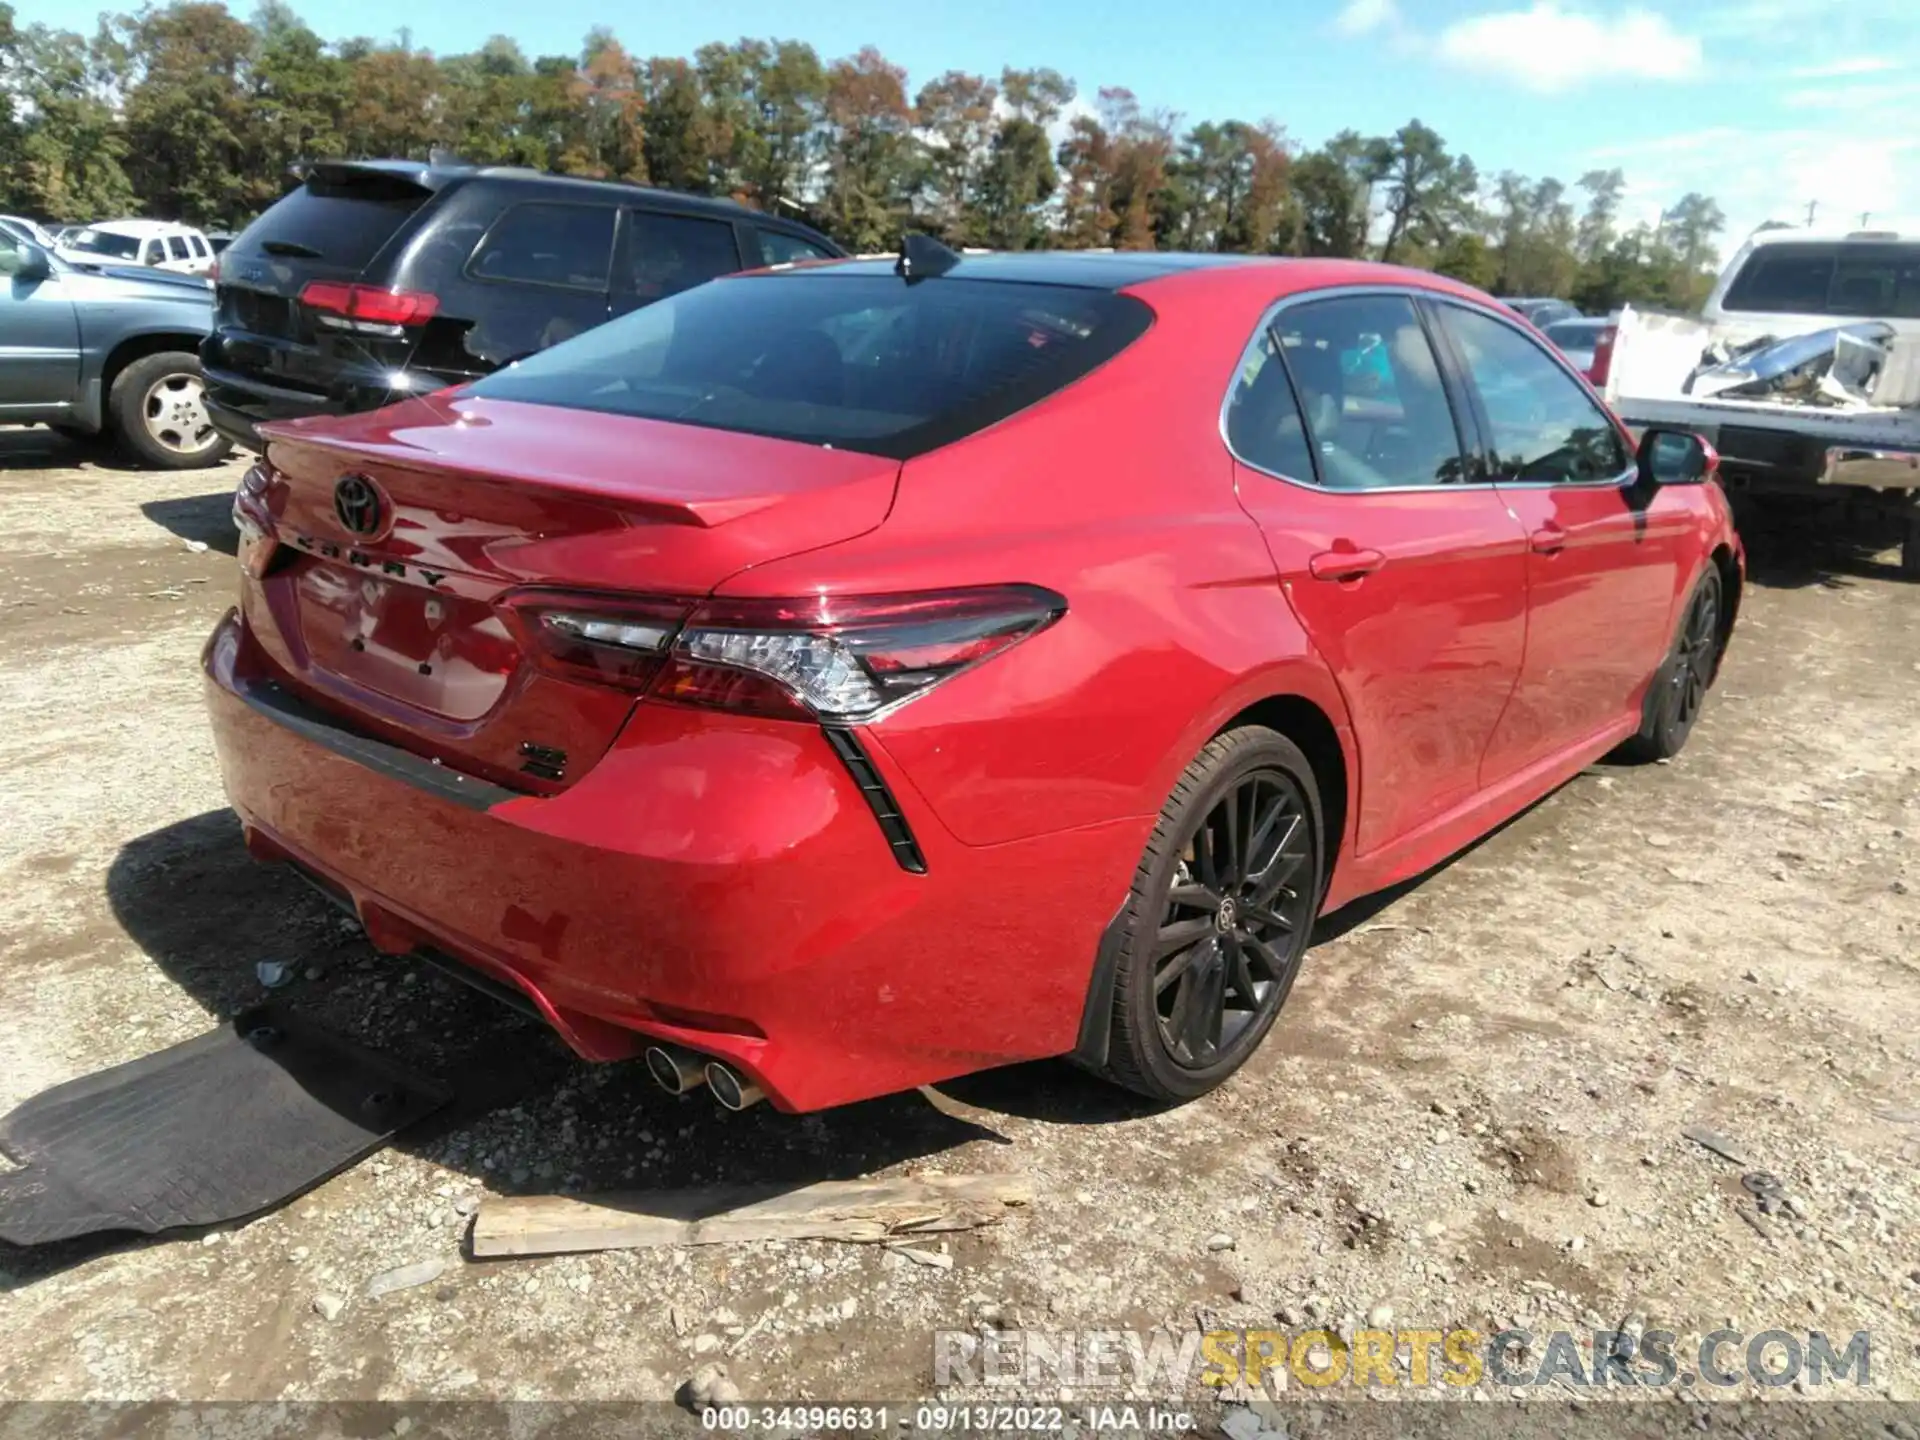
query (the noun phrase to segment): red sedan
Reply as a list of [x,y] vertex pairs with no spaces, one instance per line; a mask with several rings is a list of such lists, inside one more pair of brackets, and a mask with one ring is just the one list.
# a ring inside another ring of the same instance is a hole
[[905,263],[860,261],[759,272],[693,288],[468,386],[370,414],[280,425],[237,496],[243,595],[206,647],[208,694],[226,785],[256,855],[290,863],[355,912],[382,951],[423,951],[540,1014],[584,1057],[647,1055],[664,1084],[807,1111],[1021,1059],[1065,1055],[1162,1101],[1199,1096],[1247,1061],[1286,1002],[1318,914],[1431,867],[1614,749],[1669,756],[1686,741],[1734,620],[1744,563],[1707,447],[1689,435],[1651,431],[1637,447],[1565,361],[1488,297],[1433,275],[1350,262],[1149,254],[959,256],[914,244]]

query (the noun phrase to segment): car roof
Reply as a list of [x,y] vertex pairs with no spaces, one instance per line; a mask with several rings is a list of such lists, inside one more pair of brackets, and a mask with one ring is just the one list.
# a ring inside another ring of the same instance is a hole
[[1789,243],[1851,244],[1920,243],[1920,233],[1891,230],[1856,229],[1852,230],[1778,228],[1759,232],[1748,238],[1747,245],[1756,248]]
[[[973,280],[1056,285],[1076,288],[1138,291],[1148,296],[1197,286],[1236,303],[1263,304],[1314,290],[1385,285],[1424,290],[1482,304],[1491,303],[1481,291],[1433,272],[1377,262],[1326,258],[1149,251],[1033,251],[962,255],[957,263],[937,278],[937,283]],[[898,260],[870,257],[851,260],[814,262],[748,274],[892,276]]]
[[[937,278],[948,280],[1049,284],[1080,288],[1117,290],[1148,281],[1196,269],[1292,263],[1278,258],[1237,254],[1204,254],[1151,251],[1023,251],[961,255],[959,262]],[[806,264],[788,273],[889,276],[894,274],[898,259],[890,256]]]
[[167,222],[143,219],[124,219],[119,220],[96,222],[79,228],[135,238],[151,238],[189,232],[193,228],[177,222]]
[[526,187],[552,196],[606,196],[610,191],[647,198],[666,208],[773,225],[809,235],[819,233],[803,223],[754,209],[735,201],[618,180],[601,180],[552,174],[527,167],[440,163],[388,159],[380,160],[329,160],[312,163],[306,173],[324,176],[371,172],[406,180],[425,189],[437,191],[454,182],[480,180]]

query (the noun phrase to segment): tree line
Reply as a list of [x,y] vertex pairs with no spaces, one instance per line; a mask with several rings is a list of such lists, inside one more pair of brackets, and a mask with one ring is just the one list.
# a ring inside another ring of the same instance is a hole
[[808,220],[856,252],[892,249],[905,228],[924,229],[954,244],[1004,248],[1158,248],[1371,258],[1435,269],[1500,294],[1563,295],[1596,312],[1627,301],[1688,307],[1705,298],[1724,217],[1710,197],[1688,193],[1654,223],[1623,224],[1621,170],[1590,171],[1569,184],[1507,172],[1489,176],[1417,118],[1386,137],[1343,131],[1313,150],[1294,145],[1274,121],[1182,122],[1118,87],[1085,96],[1055,69],[1006,69],[996,78],[950,70],[910,90],[906,71],[872,47],[829,61],[803,41],[746,39],[703,46],[691,57],[638,57],[604,27],[590,31],[578,56],[527,57],[513,39],[497,35],[472,54],[436,56],[409,41],[324,40],[281,0],[266,0],[246,23],[220,4],[189,0],[103,17],[94,36],[16,21],[12,6],[0,0],[0,210],[65,222],[139,213],[236,228],[275,200],[300,161],[332,157],[428,157],[430,153],[725,196]]

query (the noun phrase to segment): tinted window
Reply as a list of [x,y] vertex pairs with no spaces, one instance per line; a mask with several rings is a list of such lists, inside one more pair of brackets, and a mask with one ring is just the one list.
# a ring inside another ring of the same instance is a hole
[[1559,347],[1590,348],[1594,345],[1602,332],[1611,325],[1612,321],[1584,319],[1580,320],[1564,321],[1549,326],[1545,331],[1547,338]]
[[1137,338],[1152,319],[1142,302],[1110,292],[1040,285],[955,281],[910,286],[896,278],[823,272],[784,273],[724,280],[654,303],[475,383],[468,390],[482,396],[653,418],[819,443],[904,459],[991,425],[1072,382]]
[[164,252],[161,241],[157,239],[146,241],[143,259],[145,264],[157,266],[164,261]]
[[756,230],[764,265],[772,265],[833,258],[829,251],[791,234],[763,229]]
[[197,258],[205,258],[208,253],[205,241],[198,234],[187,237],[193,256]]
[[1365,296],[1313,302],[1284,310],[1276,322],[1284,355],[1306,419],[1322,483],[1336,489],[1369,489],[1456,483],[1466,474],[1459,439],[1434,354],[1410,300],[1399,296]]
[[1272,329],[1264,331],[1249,351],[1229,402],[1226,425],[1229,446],[1240,459],[1267,472],[1311,483],[1317,478],[1298,402]]
[[109,258],[135,260],[140,254],[141,247],[138,238],[89,229],[84,229],[71,239],[68,247],[83,252]]
[[474,252],[468,268],[470,275],[483,279],[529,283],[602,292],[607,285],[616,211],[609,207],[532,203],[510,207],[493,225]]
[[1755,249],[1733,281],[1724,299],[1722,308],[1733,311],[1824,313],[1835,270],[1836,247],[1829,245],[1777,244]]
[[232,247],[237,256],[262,253],[263,247],[281,247],[282,255],[319,261],[345,269],[361,270],[432,193],[409,181],[379,174],[348,174],[331,178],[314,177],[279,200],[236,239]]
[[1448,305],[1441,308],[1444,322],[1463,355],[1490,423],[1495,477],[1522,481],[1567,482],[1617,479],[1627,467],[1627,454],[1616,427],[1582,387],[1532,339],[1511,326],[1479,312]]
[[646,302],[677,294],[714,278],[740,270],[741,263],[731,223],[648,211],[630,211],[630,275],[627,281],[634,295]]
[[1920,318],[1920,246],[1847,249],[1837,259],[1833,286],[1829,298],[1828,313],[1847,317]]
[[169,258],[176,260],[185,260],[190,258],[190,254],[185,237],[176,235],[167,238],[166,242]]

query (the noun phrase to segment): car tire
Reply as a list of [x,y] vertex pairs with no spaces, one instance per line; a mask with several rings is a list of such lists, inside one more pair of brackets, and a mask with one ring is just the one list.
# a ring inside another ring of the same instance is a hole
[[1321,803],[1311,766],[1295,744],[1268,728],[1248,725],[1217,736],[1185,770],[1154,827],[1120,919],[1106,1075],[1114,1082],[1160,1103],[1190,1100],[1218,1086],[1252,1056],[1283,1007],[1304,957],[1327,879]]
[[1911,581],[1920,581],[1920,516],[1912,516],[1908,520],[1901,549],[1899,573],[1902,578]]
[[197,356],[184,352],[160,352],[139,358],[123,368],[113,381],[107,404],[108,426],[120,447],[136,460],[151,468],[170,470],[201,468],[221,462],[231,450],[231,442],[214,429],[205,409],[200,364]]
[[1650,762],[1672,758],[1684,747],[1715,677],[1722,643],[1721,608],[1723,602],[1722,585],[1718,569],[1711,563],[1690,594],[1672,647],[1650,684],[1643,701],[1642,728],[1622,747],[1622,754],[1631,761]]

